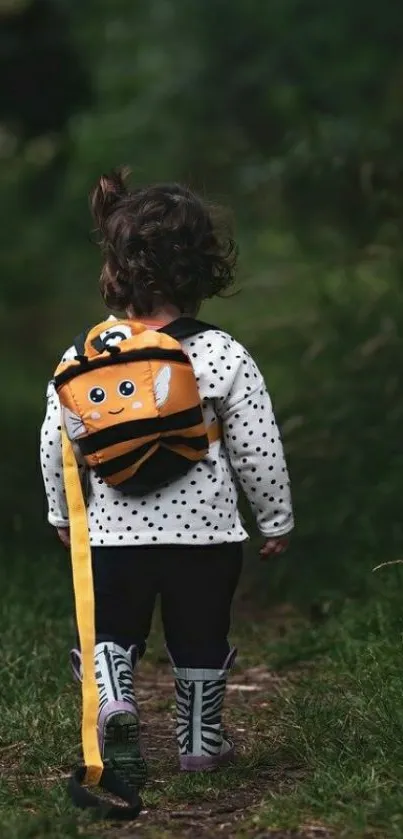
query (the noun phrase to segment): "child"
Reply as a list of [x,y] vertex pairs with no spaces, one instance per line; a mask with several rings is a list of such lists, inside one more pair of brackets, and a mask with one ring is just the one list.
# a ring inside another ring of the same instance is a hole
[[[207,456],[184,475],[139,498],[112,488],[90,469],[86,475],[88,489],[87,506],[94,579],[96,640],[95,661],[100,704],[98,722],[100,750],[105,761],[111,761],[126,779],[140,787],[146,781],[146,769],[139,745],[138,711],[133,685],[133,670],[145,651],[156,597],[160,593],[163,624],[176,687],[177,728],[180,768],[186,771],[212,770],[232,760],[235,747],[222,729],[221,718],[226,681],[237,652],[228,643],[231,604],[241,571],[243,542],[248,539],[237,509],[237,482],[245,491],[265,540],[261,555],[282,553],[293,524],[287,467],[271,404],[262,375],[246,350],[230,335],[214,327],[183,339],[182,346],[190,358],[197,381],[205,424],[221,423],[221,438],[211,443]],[[203,300],[220,294],[232,284],[237,254],[232,240],[218,230],[207,207],[188,189],[172,184],[128,191],[120,173],[101,178],[92,196],[92,212],[100,234],[104,263],[101,275],[101,293],[108,308],[153,330],[195,318]],[[60,402],[52,381],[48,386],[46,415],[42,429],[41,461],[49,508],[49,522],[55,527],[63,544],[69,547],[69,525],[62,473]],[[72,651],[74,671],[80,676],[80,652]],[[76,349],[69,349],[63,360],[75,358]],[[101,393],[93,393],[94,400],[103,398]]]

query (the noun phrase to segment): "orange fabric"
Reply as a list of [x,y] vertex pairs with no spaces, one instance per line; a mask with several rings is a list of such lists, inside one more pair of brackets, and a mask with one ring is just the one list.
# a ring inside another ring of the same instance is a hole
[[201,451],[196,451],[185,444],[172,444],[169,448],[176,453],[180,455],[188,460],[193,463],[200,462],[201,458],[207,456],[208,448]]
[[94,455],[88,455],[86,459],[89,465],[95,468],[100,463],[104,463],[116,457],[123,455],[143,446],[145,443],[150,442],[156,439],[156,434],[146,436],[137,438],[135,439],[137,440],[129,439],[123,442],[112,445],[103,449],[99,449]]
[[[92,452],[84,455],[88,466],[94,468],[109,463],[112,474],[104,477],[106,484],[116,487],[135,474],[141,465],[155,453],[160,445],[171,449],[193,463],[205,457],[208,447],[201,447],[198,452],[186,444],[186,440],[199,437],[201,441],[208,436],[209,442],[213,441],[203,422],[198,387],[193,368],[179,342],[165,333],[147,329],[145,325],[136,321],[103,321],[88,332],[85,342],[84,353],[87,359],[86,367],[74,360],[60,364],[55,373],[56,380],[63,372],[73,370],[75,375],[57,385],[68,437],[78,442],[102,431],[110,431],[103,439],[103,445]],[[172,429],[159,430],[157,425],[150,423],[148,434],[147,421],[160,418],[168,422],[172,419]],[[125,358],[133,350],[148,350],[151,357],[143,359]],[[103,348],[105,340],[111,348],[119,342],[120,359],[118,363],[107,347]],[[136,454],[144,444],[155,440],[156,444],[145,455],[140,453],[136,462]],[[133,463],[123,468],[118,459],[133,452]],[[143,421],[144,434],[139,438],[134,431],[136,420]],[[193,409],[193,422],[183,428],[181,420],[187,410],[191,418]],[[163,355],[164,351],[177,352],[178,358]],[[175,443],[169,444],[169,436],[176,437]],[[103,366],[97,366],[99,359],[107,363]],[[115,472],[113,462],[117,460]],[[152,357],[155,349],[157,358]]]
[[209,426],[207,433],[210,445],[216,442],[221,439],[222,435],[222,430],[220,422],[216,421]]

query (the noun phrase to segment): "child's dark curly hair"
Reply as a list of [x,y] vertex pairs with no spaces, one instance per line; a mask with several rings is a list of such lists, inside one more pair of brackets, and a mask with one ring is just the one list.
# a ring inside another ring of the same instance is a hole
[[186,188],[176,184],[162,184],[130,191],[126,188],[124,172],[116,171],[101,178],[91,196],[92,213],[101,237],[100,243],[105,259],[100,281],[102,294],[108,307],[120,312],[131,307],[137,316],[149,315],[155,309],[167,303],[173,304],[183,313],[194,313],[203,299],[219,295],[233,283],[237,256],[237,249],[229,233],[219,229],[218,224],[213,221],[212,213],[196,195]]

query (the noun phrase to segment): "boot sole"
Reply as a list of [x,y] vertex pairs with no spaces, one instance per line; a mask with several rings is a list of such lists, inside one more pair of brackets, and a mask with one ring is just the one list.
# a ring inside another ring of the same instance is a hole
[[235,761],[235,750],[233,746],[227,753],[215,756],[208,756],[180,755],[180,768],[181,772],[212,772],[217,771],[222,768],[224,768]]
[[140,742],[140,728],[138,719],[134,715],[127,713],[115,713],[106,721],[104,733],[103,759],[105,767],[111,768],[120,779],[130,786],[140,790],[145,786],[148,774],[146,763],[141,753]]
[[235,761],[235,755],[222,755],[216,758],[212,758],[195,757],[192,755],[180,758],[180,772],[218,772],[219,769],[223,769]]

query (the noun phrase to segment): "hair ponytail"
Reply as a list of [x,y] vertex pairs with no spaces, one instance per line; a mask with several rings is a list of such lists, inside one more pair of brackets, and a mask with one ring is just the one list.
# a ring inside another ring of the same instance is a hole
[[107,238],[106,229],[106,222],[111,213],[119,202],[129,194],[125,182],[129,174],[129,169],[120,169],[118,170],[113,170],[110,174],[102,175],[98,183],[93,190],[90,197],[91,210],[94,221],[101,233]]

